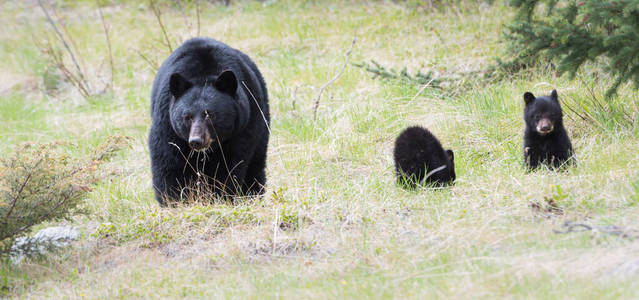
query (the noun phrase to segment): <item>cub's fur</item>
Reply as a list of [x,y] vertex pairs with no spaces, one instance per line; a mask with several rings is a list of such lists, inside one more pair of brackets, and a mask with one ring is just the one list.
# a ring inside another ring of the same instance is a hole
[[456,178],[454,167],[454,155],[452,150],[444,150],[437,138],[425,128],[417,126],[406,128],[395,140],[394,155],[396,174],[399,183],[409,187],[415,187],[417,184],[428,183],[436,185],[443,185],[453,182]]
[[545,163],[552,168],[557,168],[567,162],[573,162],[573,149],[569,138],[564,127],[562,119],[563,115],[556,90],[553,90],[550,96],[535,97],[532,93],[526,92],[523,97],[525,102],[524,117],[525,122],[524,143],[524,157],[527,168],[534,169]]

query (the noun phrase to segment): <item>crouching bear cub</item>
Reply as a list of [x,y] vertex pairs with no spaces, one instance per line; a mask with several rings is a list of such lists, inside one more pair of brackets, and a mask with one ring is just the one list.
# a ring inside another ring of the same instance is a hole
[[452,149],[444,150],[438,139],[424,127],[414,126],[406,129],[398,136],[395,142],[394,155],[395,166],[398,183],[406,187],[414,188],[417,184],[428,183],[439,186],[453,182],[456,178],[454,167],[454,155]]
[[251,195],[263,193],[265,182],[265,168],[268,137],[269,111],[266,86],[261,74],[256,66],[247,55],[218,41],[208,38],[195,38],[187,41],[173,52],[160,67],[154,81],[151,94],[151,112],[152,124],[149,136],[149,146],[154,189],[157,201],[164,206],[182,199],[185,189],[204,182],[214,193],[228,195]]
[[525,107],[524,112],[525,127],[524,138],[524,157],[527,168],[534,169],[538,167],[542,164],[546,164],[553,168],[557,168],[566,162],[570,163],[574,162],[572,145],[563,125],[562,116],[562,111],[556,90],[553,90],[550,96],[535,97],[532,93],[528,92],[524,94]]

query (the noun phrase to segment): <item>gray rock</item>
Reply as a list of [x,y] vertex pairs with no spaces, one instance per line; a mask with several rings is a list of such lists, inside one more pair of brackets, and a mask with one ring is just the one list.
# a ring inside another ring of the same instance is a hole
[[612,277],[624,279],[628,279],[632,277],[639,276],[639,259],[634,259],[636,260],[631,260],[623,263],[611,270],[609,273]]
[[26,256],[39,255],[44,255],[53,250],[67,246],[72,241],[77,239],[80,235],[78,230],[69,226],[56,226],[43,229],[31,237],[22,237],[17,239],[11,249],[10,258],[14,264],[20,263]]

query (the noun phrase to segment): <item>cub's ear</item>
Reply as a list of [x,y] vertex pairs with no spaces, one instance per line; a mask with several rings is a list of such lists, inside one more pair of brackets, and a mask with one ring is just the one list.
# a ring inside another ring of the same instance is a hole
[[526,105],[530,104],[531,103],[535,100],[535,96],[530,92],[526,92],[523,97]]
[[191,88],[192,84],[178,73],[173,73],[170,78],[169,87],[171,93],[174,97],[176,99],[183,95],[189,88]]
[[215,88],[223,92],[232,96],[236,94],[238,85],[237,79],[233,71],[227,70],[221,73],[217,78],[214,84]]
[[557,102],[558,102],[558,95],[556,90],[554,88],[551,93],[551,99]]
[[452,162],[454,162],[454,154],[452,150],[451,149],[447,149],[446,152],[447,155],[449,160]]

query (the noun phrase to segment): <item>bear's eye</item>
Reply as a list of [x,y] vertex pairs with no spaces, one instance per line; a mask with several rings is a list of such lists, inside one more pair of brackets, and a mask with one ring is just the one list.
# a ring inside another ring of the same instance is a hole
[[212,116],[207,109],[206,111],[205,109],[204,113],[204,117],[206,120],[210,120],[212,117]]
[[193,117],[191,114],[187,114],[184,116],[184,120],[188,122],[192,121]]

